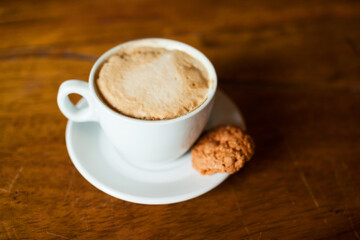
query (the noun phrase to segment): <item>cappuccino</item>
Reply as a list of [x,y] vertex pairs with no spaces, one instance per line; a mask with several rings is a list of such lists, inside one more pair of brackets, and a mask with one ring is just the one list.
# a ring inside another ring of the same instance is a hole
[[134,118],[149,120],[163,120],[177,118],[193,111],[206,101],[210,86],[210,79],[207,71],[200,61],[180,50],[168,50],[164,48],[146,47],[126,47],[109,57],[101,67],[96,80],[96,86],[104,102],[115,110],[124,115]]

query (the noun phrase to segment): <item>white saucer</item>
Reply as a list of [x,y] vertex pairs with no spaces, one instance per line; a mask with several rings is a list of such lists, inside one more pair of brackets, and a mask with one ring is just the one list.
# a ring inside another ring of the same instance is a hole
[[[145,204],[166,204],[179,202],[194,198],[203,194],[214,188],[226,179],[229,175],[224,173],[208,176],[202,176],[192,168],[190,151],[188,152],[168,167],[156,170],[142,169],[134,166],[130,164],[122,158],[103,133],[99,125],[93,122],[81,123],[77,123],[69,121],[67,125],[66,134],[66,142],[68,151],[74,165],[86,180],[102,191],[114,197],[131,202]],[[241,114],[234,103],[223,93],[219,91],[217,91],[214,107],[208,123],[207,128],[225,124],[231,124],[246,127]],[[86,102],[82,100],[78,103],[79,108],[85,106]]]

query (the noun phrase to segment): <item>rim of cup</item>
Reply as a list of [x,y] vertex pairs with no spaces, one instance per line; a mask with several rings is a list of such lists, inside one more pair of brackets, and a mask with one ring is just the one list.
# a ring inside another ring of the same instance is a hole
[[[92,67],[89,77],[89,86],[91,94],[95,97],[92,98],[97,102],[109,113],[115,117],[122,118],[122,119],[143,124],[167,124],[176,122],[184,120],[191,117],[195,115],[207,106],[211,101],[214,98],[217,87],[217,76],[214,68],[211,62],[205,55],[195,48],[191,46],[181,42],[173,40],[160,38],[144,38],[142,39],[134,40],[123,43],[116,46],[110,49],[101,55],[96,61]],[[129,46],[134,47],[140,46],[144,46],[164,48],[168,50],[180,50],[187,53],[193,57],[201,62],[206,69],[208,73],[209,81],[213,83],[210,85],[208,94],[206,100],[199,106],[194,110],[184,115],[182,115],[176,118],[160,120],[153,120],[139,119],[124,115],[118,112],[110,107],[105,103],[103,101],[99,95],[95,82],[99,69],[106,60],[112,55],[121,49]]]

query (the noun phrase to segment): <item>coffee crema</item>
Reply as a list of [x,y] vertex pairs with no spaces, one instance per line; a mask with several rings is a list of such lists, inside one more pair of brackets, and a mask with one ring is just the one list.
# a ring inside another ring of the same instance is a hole
[[201,62],[183,51],[177,50],[168,50],[163,48],[147,47],[120,48],[120,50],[108,58],[101,68],[96,81],[97,87],[105,102],[120,113],[127,116],[140,119],[151,120],[161,120],[177,118],[193,111],[206,101],[210,86],[208,73]]

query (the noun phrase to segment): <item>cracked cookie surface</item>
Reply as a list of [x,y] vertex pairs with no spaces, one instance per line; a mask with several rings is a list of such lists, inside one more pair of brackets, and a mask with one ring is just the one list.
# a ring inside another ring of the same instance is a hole
[[216,173],[221,173],[225,172],[231,174],[235,173],[242,168],[245,162],[250,160],[254,152],[255,145],[253,139],[240,128],[233,126],[219,126],[205,133],[196,143],[191,152],[193,169],[194,168],[203,175],[210,175]]

